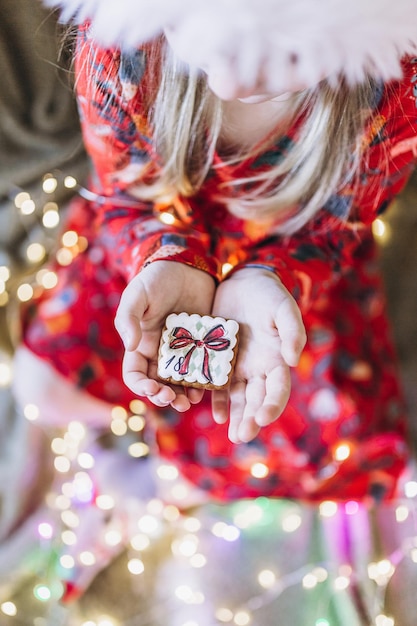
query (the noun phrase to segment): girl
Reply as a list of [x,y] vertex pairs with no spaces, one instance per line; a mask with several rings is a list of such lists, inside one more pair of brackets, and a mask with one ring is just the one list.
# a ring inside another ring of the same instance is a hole
[[[63,424],[74,418],[93,426],[107,427],[115,404],[126,407],[139,395],[148,405],[146,437],[196,485],[221,501],[262,495],[300,498],[308,501],[392,498],[408,457],[404,412],[376,262],[371,225],[403,188],[413,168],[417,126],[416,92],[417,58],[413,58],[417,14],[413,1],[354,3],[297,1],[291,8],[283,0],[244,1],[237,3],[153,3],[150,10],[144,2],[105,3],[72,1],[62,3],[81,20],[75,56],[77,93],[85,142],[94,166],[90,186],[71,206],[66,227],[89,246],[72,248],[72,264],[56,267],[59,279],[56,289],[40,294],[25,315],[24,342],[16,354],[15,393],[21,404],[36,403],[45,422]],[[241,341],[231,389],[210,394],[163,384],[155,378],[159,337],[167,314],[183,311],[235,319],[241,324]]]

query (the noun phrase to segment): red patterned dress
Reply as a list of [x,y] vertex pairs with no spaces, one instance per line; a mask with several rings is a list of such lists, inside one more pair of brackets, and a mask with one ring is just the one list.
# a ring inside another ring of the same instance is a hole
[[[274,271],[299,303],[309,338],[298,367],[292,370],[292,396],[282,416],[249,443],[236,445],[227,439],[227,425],[216,425],[211,416],[209,392],[203,402],[184,413],[162,408],[151,432],[162,456],[174,462],[191,481],[223,502],[243,497],[272,496],[315,500],[379,499],[392,497],[408,457],[404,410],[386,315],[371,225],[403,188],[413,168],[417,143],[417,59],[404,60],[404,79],[377,87],[371,117],[363,137],[363,163],[359,187],[346,187],[331,199],[309,224],[292,236],[283,236],[234,217],[214,198],[223,180],[274,164],[297,139],[297,125],[264,154],[235,166],[214,167],[198,195],[187,200],[178,197],[173,204],[175,223],[167,226],[160,218],[160,207],[133,198],[134,182],[152,175],[158,163],[147,128],[144,89],[146,82],[146,48],[129,55],[116,50],[91,49],[87,34],[81,31],[77,69],[77,89],[85,143],[95,167],[91,187],[97,199],[77,198],[71,206],[67,226],[89,241],[68,266],[57,266],[58,286],[39,295],[26,321],[25,345],[77,385],[97,397],[127,408],[134,396],[123,384],[121,373],[122,344],[112,325],[122,289],[142,267],[161,258],[178,261],[203,269],[222,281],[221,267],[229,263],[235,268],[257,265]],[[263,463],[269,469],[263,478],[252,475],[254,463]],[[88,86],[87,75],[93,73],[96,84]],[[347,219],[347,207],[353,200],[353,207]]]

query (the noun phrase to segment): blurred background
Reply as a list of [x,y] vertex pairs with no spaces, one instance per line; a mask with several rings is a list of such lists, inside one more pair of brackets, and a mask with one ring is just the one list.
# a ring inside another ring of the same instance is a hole
[[[67,50],[55,18],[34,0],[0,0],[0,523],[0,626],[212,626],[220,624],[266,626],[415,626],[415,591],[417,587],[417,480],[411,473],[403,485],[403,496],[395,503],[370,512],[353,501],[342,506],[327,501],[313,507],[290,501],[261,498],[223,506],[207,503],[188,507],[188,488],[169,464],[153,464],[135,443],[143,426],[144,407],[140,401],[132,403],[130,414],[116,406],[110,433],[89,432],[78,422],[71,423],[65,432],[47,430],[36,425],[37,407],[29,405],[17,411],[10,390],[13,374],[12,353],[19,340],[19,309],[40,288],[53,288],[57,276],[44,265],[53,255],[61,265],[68,264],[84,243],[62,228],[66,205],[89,171],[80,135]],[[409,412],[410,442],[415,452],[417,439],[417,179],[413,178],[386,218],[375,223],[394,334]],[[160,491],[156,494],[146,478],[150,466],[164,492],[180,504],[168,506]]]

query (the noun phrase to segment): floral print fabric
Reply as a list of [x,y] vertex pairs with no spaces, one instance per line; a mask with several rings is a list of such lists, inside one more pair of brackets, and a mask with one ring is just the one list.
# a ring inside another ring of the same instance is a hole
[[[216,199],[216,192],[224,180],[260,167],[268,167],[297,138],[294,128],[263,156],[232,166],[214,167],[201,191],[191,199],[176,198],[168,207],[175,221],[168,226],[160,217],[168,208],[135,199],[135,186],[139,180],[151,180],[159,165],[146,119],[146,47],[129,56],[116,50],[91,49],[87,31],[81,31],[77,70],[78,97],[85,142],[95,168],[91,186],[97,200],[74,199],[65,228],[74,230],[88,241],[87,249],[77,252],[71,265],[57,268],[59,279],[56,289],[40,294],[26,314],[25,339],[27,346],[81,388],[106,401],[127,407],[134,397],[121,380],[122,344],[112,324],[123,287],[147,264],[162,258],[186,263],[210,273],[220,282],[223,267],[264,266],[277,274],[295,298],[303,314],[309,340],[297,368],[292,369],[292,396],[282,416],[250,443],[234,445],[227,439],[227,426],[215,424],[211,416],[209,396],[185,413],[149,408],[148,434],[156,443],[160,454],[174,462],[189,479],[221,500],[268,495],[314,500],[379,499],[392,497],[408,456],[404,413],[371,226],[406,183],[414,165],[417,142],[417,59],[404,60],[404,79],[375,89],[375,106],[363,138],[363,162],[359,187],[345,187],[327,203],[309,224],[289,237],[232,216]],[[345,209],[352,200],[353,207],[348,220]],[[266,467],[260,478],[254,467]],[[91,72],[96,80],[92,88],[88,82]]]

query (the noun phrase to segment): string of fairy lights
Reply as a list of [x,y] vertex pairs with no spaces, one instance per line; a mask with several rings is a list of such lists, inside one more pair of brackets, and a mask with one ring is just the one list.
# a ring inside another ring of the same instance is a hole
[[[205,577],[197,574],[216,570],[215,559],[228,547],[242,546],[257,534],[276,531],[282,537],[295,537],[306,530],[305,509],[296,503],[262,498],[241,501],[225,506],[209,504],[189,508],[193,488],[180,477],[177,469],[167,462],[152,459],[152,444],[145,438],[145,404],[138,399],[131,403],[128,411],[119,405],[113,408],[110,434],[113,449],[148,474],[157,488],[156,494],[144,499],[108,484],[101,467],[106,454],[97,437],[80,422],[71,422],[68,427],[50,440],[55,478],[32,529],[36,546],[29,569],[34,582],[28,590],[35,605],[27,606],[13,586],[0,587],[0,617],[27,626],[50,626],[46,616],[51,607],[85,591],[97,572],[109,565],[116,556],[125,555],[126,575],[136,582],[154,574],[149,555],[162,538],[167,536],[169,557],[176,565],[176,573],[165,590],[164,603],[120,621],[118,615],[100,614],[92,607],[89,612],[72,614],[69,626],[138,626],[152,623],[151,611],[155,611],[155,623],[164,623],[163,610],[170,610],[176,626],[255,625],[261,611],[276,601],[291,588],[298,587],[303,594],[322,593],[329,605],[341,597],[348,598],[352,589],[362,584],[370,589],[369,626],[395,626],[395,617],[384,612],[387,588],[399,565],[406,560],[417,565],[417,481],[410,477],[403,486],[403,496],[392,510],[395,524],[406,529],[401,542],[392,553],[366,563],[366,571],[357,571],[354,563],[334,558],[312,560],[294,568],[278,566],[274,553],[260,561],[251,572],[251,592],[239,603],[225,597],[214,602],[201,582]],[[73,231],[63,232],[57,240],[56,230],[61,221],[61,208],[55,199],[60,185],[70,192],[78,187],[77,179],[58,172],[44,175],[41,201],[36,203],[28,192],[16,190],[14,204],[23,222],[27,216],[37,215],[39,239],[27,242],[25,260],[30,271],[18,284],[14,279],[13,266],[0,265],[0,307],[4,307],[14,298],[21,302],[30,301],[37,287],[51,290],[57,283],[57,274],[41,264],[53,254],[59,266],[67,265],[88,243]],[[360,520],[369,514],[362,504],[352,501],[342,504],[324,500],[314,513],[325,531],[340,518],[360,527]],[[308,626],[340,626],[323,603],[318,603]],[[0,357],[0,387],[10,387],[13,375],[11,357],[3,353]],[[389,225],[379,218],[374,225],[374,234],[383,245],[390,239]],[[24,418],[35,424],[40,417],[39,408],[32,403],[23,407]],[[260,479],[268,475],[268,467],[254,461],[251,473]],[[336,460],[344,461],[350,454],[349,446],[343,443],[335,453]]]

